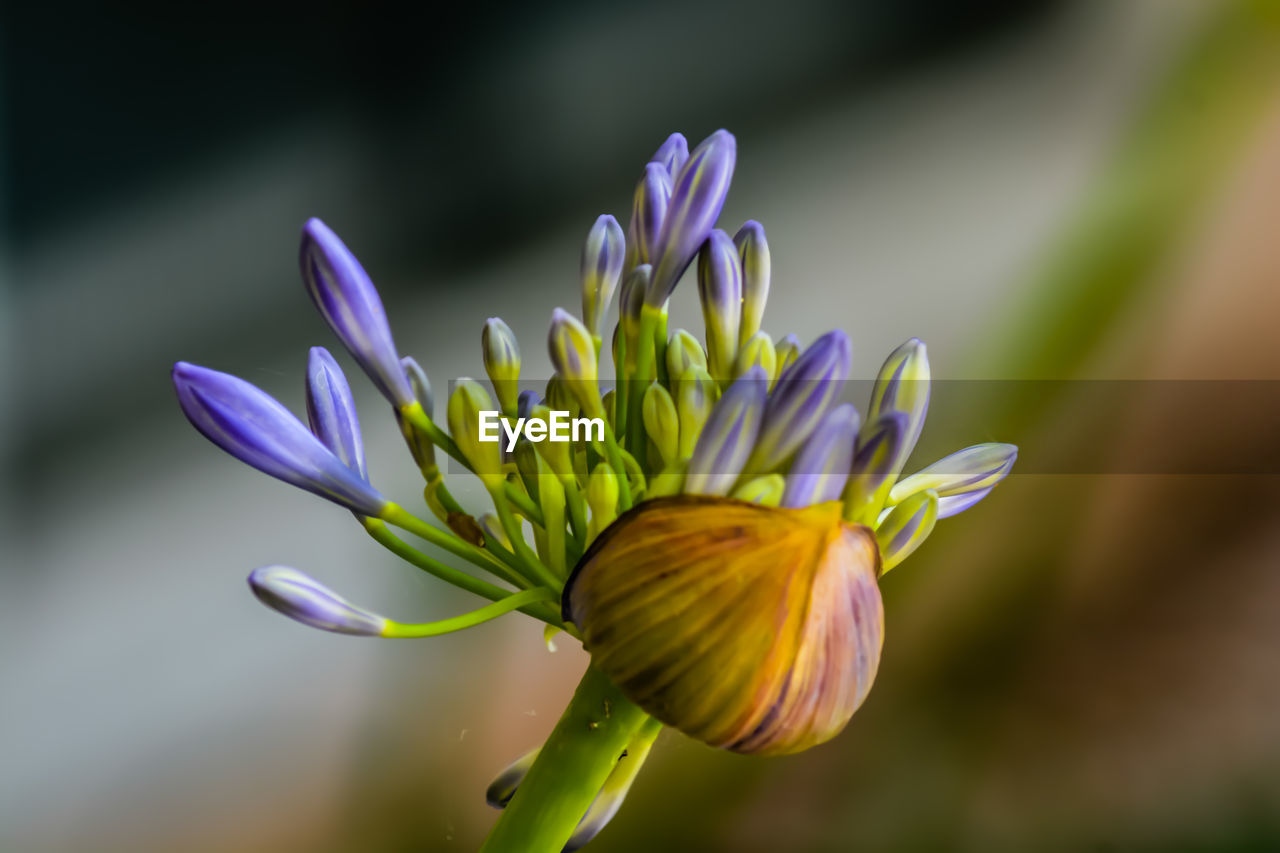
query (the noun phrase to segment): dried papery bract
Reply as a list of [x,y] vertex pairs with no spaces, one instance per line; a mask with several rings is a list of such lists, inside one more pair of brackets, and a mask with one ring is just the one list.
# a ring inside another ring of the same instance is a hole
[[802,509],[779,509],[727,498],[685,496],[647,501],[619,518],[587,551],[565,588],[564,615],[580,628],[594,663],[634,702],[659,720],[713,746],[750,754],[794,753],[826,741],[842,730],[869,690],[878,667],[883,637],[883,610],[877,582],[880,562],[874,534],[867,528],[842,522],[840,503],[832,502]]

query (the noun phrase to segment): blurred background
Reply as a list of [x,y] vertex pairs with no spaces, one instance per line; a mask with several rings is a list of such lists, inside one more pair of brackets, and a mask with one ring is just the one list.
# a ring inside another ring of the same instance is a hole
[[[243,583],[255,565],[299,566],[372,608],[412,622],[451,615],[471,602],[378,550],[341,510],[243,468],[191,431],[171,397],[168,367],[180,358],[245,376],[300,412],[307,346],[336,346],[301,289],[295,254],[301,222],[317,214],[343,235],[382,289],[401,352],[415,355],[437,383],[480,372],[479,329],[487,316],[501,313],[524,343],[527,376],[549,374],[541,340],[552,307],[576,308],[580,242],[599,212],[626,216],[641,165],[670,132],[735,131],[741,156],[723,222],[761,219],[774,252],[774,288],[765,328],[808,341],[837,324],[853,335],[857,376],[871,378],[888,350],[913,334],[926,340],[941,387],[921,454],[994,439],[1022,445],[1020,469],[983,504],[941,527],[908,565],[886,578],[887,644],[875,691],[840,739],[795,758],[745,760],[665,733],[622,811],[591,850],[1280,850],[1280,335],[1280,4],[1258,0],[811,0],[618,4],[565,0],[397,10],[375,3],[182,7],[166,4],[8,4],[0,16],[0,344],[0,851],[390,851],[475,849],[496,815],[482,801],[490,776],[549,732],[586,663],[571,641],[549,654],[534,622],[514,617],[434,641],[376,642],[312,632],[260,607]],[[354,380],[378,487],[406,501],[419,489],[395,427],[367,382]],[[687,282],[673,306],[674,325],[699,325]]]

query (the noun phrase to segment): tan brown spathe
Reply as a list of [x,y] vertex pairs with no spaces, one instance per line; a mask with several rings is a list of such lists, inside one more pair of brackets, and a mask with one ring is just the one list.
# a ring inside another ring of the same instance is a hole
[[564,615],[580,628],[593,661],[634,702],[657,719],[712,746],[753,754],[784,754],[802,751],[838,735],[867,695],[878,667],[883,640],[883,609],[877,581],[881,561],[872,530],[843,522],[838,501],[800,509],[774,508],[732,499],[689,495],[645,501],[606,528],[580,561],[564,590]]

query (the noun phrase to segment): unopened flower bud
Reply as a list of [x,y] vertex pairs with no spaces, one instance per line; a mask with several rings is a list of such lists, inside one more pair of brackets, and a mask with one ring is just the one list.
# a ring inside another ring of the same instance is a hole
[[893,508],[876,528],[876,538],[882,557],[882,573],[889,571],[904,560],[922,544],[932,531],[937,520],[939,499],[936,492],[927,490],[914,494]]
[[787,488],[781,503],[785,506],[800,507],[839,499],[848,479],[859,425],[858,413],[852,404],[842,404],[828,413],[799,451],[787,475]]
[[848,336],[842,331],[837,330],[824,335],[813,343],[780,378],[769,397],[758,442],[748,466],[752,472],[768,472],[782,465],[807,439],[838,398],[851,369],[852,349]]
[[312,347],[309,356],[306,389],[306,407],[311,431],[340,459],[363,479],[368,479],[360,428],[352,394],[344,374],[329,352],[322,347]]
[[346,507],[362,515],[377,516],[388,503],[360,474],[341,459],[280,403],[257,387],[234,376],[179,361],[173,368],[172,379],[181,407],[193,426],[212,442],[233,456],[265,473]]
[[786,479],[780,474],[774,473],[751,479],[736,488],[731,495],[734,499],[755,503],[766,506],[776,506],[780,505],[786,486]]
[[755,366],[761,367],[770,383],[776,375],[777,356],[771,337],[765,331],[758,331],[743,344],[736,357],[733,370],[735,376],[740,376]]
[[269,566],[254,570],[248,577],[248,582],[255,596],[269,607],[303,624],[331,632],[364,636],[381,636],[387,627],[387,619],[353,604],[301,571],[283,566]]
[[685,482],[685,491],[692,494],[725,495],[729,493],[751,453],[761,426],[767,391],[767,379],[761,369],[754,368],[733,383],[716,404],[701,432],[691,458]]
[[549,350],[552,363],[558,375],[572,395],[577,399],[583,411],[594,418],[600,416],[601,404],[600,392],[597,383],[597,359],[591,335],[585,326],[568,312],[558,308],[553,313],[549,337]]
[[428,376],[415,359],[407,356],[401,359],[401,363],[409,382],[415,398],[429,419],[434,417],[434,394]]
[[591,472],[587,486],[587,502],[591,512],[589,527],[589,538],[593,538],[610,525],[617,517],[617,507],[620,489],[617,475],[607,463],[599,462]]
[[693,335],[684,329],[677,329],[672,335],[666,351],[666,363],[669,377],[680,377],[691,369],[707,371],[707,357],[701,345]]
[[657,309],[665,303],[682,275],[715,225],[727,195],[736,159],[736,139],[725,130],[719,130],[701,143],[674,177],[671,200],[653,251],[655,261],[653,274],[645,298],[645,303]]
[[728,234],[716,228],[712,232],[700,250],[698,268],[699,293],[705,324],[709,371],[713,378],[725,385],[732,377],[733,364],[738,347],[738,333],[742,300],[742,284],[740,263],[737,250]]
[[677,456],[679,448],[679,421],[675,402],[666,388],[655,382],[647,390],[643,399],[643,418],[648,436],[657,448],[663,464],[670,464]]
[[773,377],[775,381],[799,358],[800,348],[798,338],[793,334],[788,334],[778,341],[775,346],[776,356],[776,371]]
[[849,477],[842,498],[845,505],[845,518],[850,521],[873,525],[878,517],[896,477],[896,461],[907,426],[906,413],[892,411],[880,415],[876,421],[863,427],[859,434]]
[[675,399],[679,421],[679,457],[688,458],[691,454],[704,425],[719,397],[719,387],[705,371],[694,369],[680,375],[675,381]]
[[687,141],[683,134],[676,132],[669,136],[651,158],[651,163],[660,164],[672,179],[678,175],[689,158],[689,150]]
[[592,337],[599,338],[605,314],[619,283],[626,254],[626,241],[622,230],[614,217],[606,214],[598,217],[588,235],[583,248],[580,268],[582,292],[583,322]]
[[930,371],[925,344],[913,337],[892,352],[878,373],[867,415],[868,423],[873,423],[883,412],[900,411],[907,416],[906,428],[902,436],[894,462],[893,475],[897,476],[913,450],[922,430],[927,412],[930,393]]
[[515,335],[507,324],[498,317],[487,319],[482,331],[482,350],[484,366],[492,384],[500,407],[504,414],[511,415],[517,410],[518,384],[521,365],[521,356]]
[[[889,494],[889,503],[899,504],[914,493],[932,489],[939,495],[939,519],[958,513],[985,497],[1011,470],[1017,457],[1017,447],[1011,444],[987,443],[969,447],[948,456],[897,483]],[[946,502],[954,498],[972,498],[971,500]]]
[[302,274],[308,293],[324,318],[362,368],[383,394],[398,408],[414,403],[412,391],[401,367],[382,302],[373,284],[359,262],[331,229],[318,219],[311,218],[304,228],[300,256]]
[[450,433],[462,454],[488,489],[493,490],[501,487],[504,480],[501,456],[501,434],[498,441],[479,441],[480,411],[496,412],[492,400],[484,388],[472,378],[462,378],[457,380],[448,402],[447,417]]
[[771,256],[763,227],[756,221],[748,220],[734,236],[734,242],[739,253],[742,272],[742,306],[739,330],[739,341],[742,346],[760,329],[771,283]]
[[664,166],[658,163],[648,163],[635,191],[627,238],[627,255],[626,268],[630,269],[641,264],[651,264],[653,260],[653,248],[666,215],[671,193],[671,179]]

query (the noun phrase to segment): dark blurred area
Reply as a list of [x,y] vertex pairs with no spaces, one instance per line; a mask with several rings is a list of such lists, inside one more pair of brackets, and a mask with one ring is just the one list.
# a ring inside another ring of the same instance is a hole
[[[470,604],[373,548],[340,512],[235,465],[192,433],[172,400],[167,369],[178,358],[243,375],[299,410],[306,346],[332,343],[298,284],[295,247],[301,222],[318,214],[343,235],[379,284],[402,352],[414,354],[438,384],[480,372],[479,326],[500,313],[523,340],[528,375],[547,375],[541,337],[553,306],[575,307],[579,243],[598,212],[626,216],[639,168],[668,133],[732,129],[742,152],[725,221],[759,218],[769,230],[776,280],[765,327],[807,341],[836,324],[851,331],[859,379],[907,336],[925,338],[936,375],[946,380],[1022,380],[1021,393],[979,403],[957,389],[924,436],[928,451],[1011,438],[1051,465],[1013,476],[982,505],[940,528],[914,559],[885,580],[888,646],[875,691],[841,739],[792,759],[740,759],[665,733],[625,807],[590,850],[1280,850],[1280,491],[1274,459],[1280,289],[1280,8],[1263,0],[738,2],[559,3],[469,6],[9,4],[0,14],[0,212],[0,685],[0,850],[474,850],[494,818],[481,797],[492,774],[547,734],[586,662],[576,648],[548,654],[534,623],[517,618],[430,642],[371,642],[307,631],[259,607],[241,580],[255,565],[297,564],[374,608],[426,620]],[[389,495],[420,489],[379,399],[358,386],[372,472]],[[1260,403],[1187,418],[1178,382],[1245,381]],[[697,316],[688,282],[673,304],[673,318]]]

